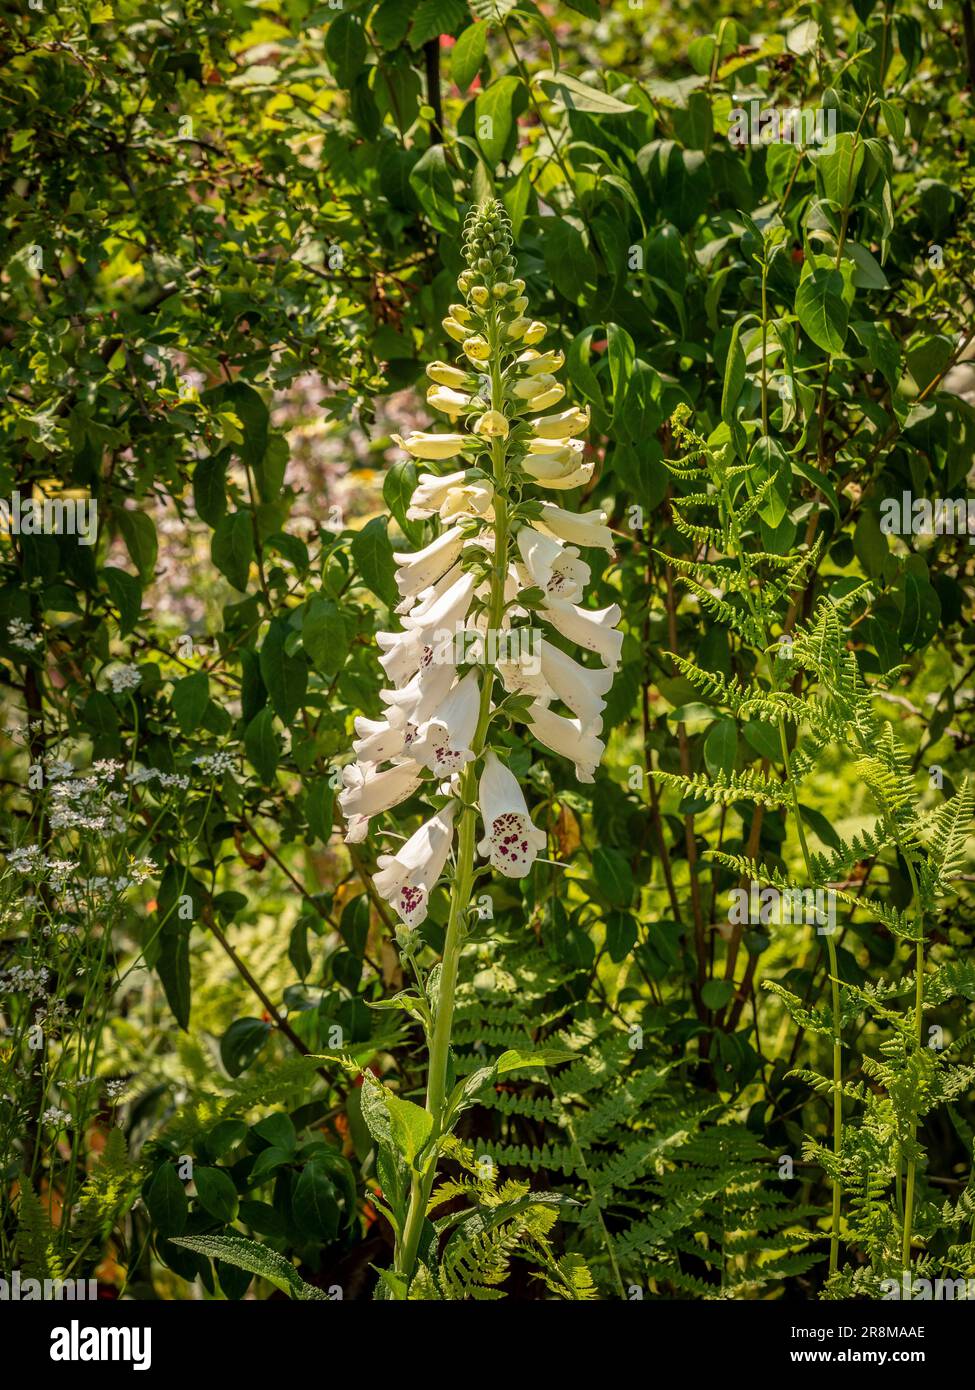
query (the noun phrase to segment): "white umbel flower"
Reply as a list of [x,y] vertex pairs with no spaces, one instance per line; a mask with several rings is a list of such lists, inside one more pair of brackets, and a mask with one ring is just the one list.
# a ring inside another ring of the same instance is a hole
[[522,878],[527,875],[539,851],[545,847],[547,837],[531,821],[524,796],[516,778],[500,761],[493,752],[487,751],[479,786],[479,803],[485,834],[478,846],[479,853],[489,858],[492,867],[509,877]]
[[455,818],[459,803],[452,799],[408,839],[394,855],[379,855],[378,870],[373,879],[375,888],[408,927],[417,928],[426,918],[430,893],[443,871],[453,838]]

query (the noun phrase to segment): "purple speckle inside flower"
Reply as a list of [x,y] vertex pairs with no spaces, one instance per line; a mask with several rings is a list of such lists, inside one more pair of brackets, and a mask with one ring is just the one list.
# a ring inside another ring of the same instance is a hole
[[406,925],[412,926],[422,922],[426,915],[426,903],[427,895],[425,889],[411,884],[404,884],[400,889],[394,905],[398,913]]
[[524,869],[531,861],[527,832],[526,817],[516,813],[509,812],[495,818],[491,827],[490,842],[490,858],[494,866],[509,874]]

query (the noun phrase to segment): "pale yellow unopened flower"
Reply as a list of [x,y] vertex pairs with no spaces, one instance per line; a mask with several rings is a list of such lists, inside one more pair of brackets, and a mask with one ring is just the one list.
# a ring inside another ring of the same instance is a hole
[[559,442],[543,438],[531,438],[528,443],[528,454],[543,454],[564,463],[574,458],[577,454],[581,456],[583,445],[582,441],[570,438]]
[[531,326],[531,321],[523,316],[513,320],[507,327],[507,337],[513,340],[516,340],[524,336]]
[[530,401],[542,393],[555,383],[555,378],[548,374],[539,374],[541,375],[528,376],[514,382],[511,388],[513,396],[521,401]]
[[499,411],[491,409],[481,415],[474,426],[474,432],[483,437],[504,439],[508,436],[510,425],[506,417]]
[[470,374],[450,364],[437,361],[427,365],[426,374],[435,382],[444,386],[456,389],[461,389],[468,385],[471,380]]
[[439,460],[454,457],[467,441],[468,436],[460,434],[437,434],[418,431],[413,431],[405,438],[398,435],[391,436],[397,444],[413,457],[431,460]]
[[540,341],[546,335],[547,329],[545,324],[538,321],[532,321],[528,329],[524,334],[524,341],[526,345],[531,346]]
[[523,408],[533,410],[545,410],[557,404],[565,395],[565,387],[552,376],[541,375],[537,377],[530,377],[516,384],[514,390],[517,397],[526,403]]
[[553,439],[562,440],[577,432],[584,432],[589,426],[589,408],[582,412],[574,406],[560,413],[541,417],[531,423],[537,438],[549,440]]
[[451,317],[449,316],[442,320],[442,325],[446,333],[453,339],[458,342],[463,342],[468,332],[467,328]]
[[470,397],[465,393],[454,390],[448,387],[433,385],[428,389],[426,397],[428,404],[446,415],[453,421],[470,407]]
[[468,327],[472,324],[474,320],[472,312],[465,306],[460,304],[451,304],[449,307],[449,314],[455,321]]
[[561,369],[565,360],[563,352],[557,349],[550,350],[542,354],[532,349],[528,349],[517,358],[517,364],[530,376],[541,374],[551,374]]
[[486,340],[480,335],[463,338],[463,351],[472,361],[479,362],[487,360],[490,354],[490,349]]

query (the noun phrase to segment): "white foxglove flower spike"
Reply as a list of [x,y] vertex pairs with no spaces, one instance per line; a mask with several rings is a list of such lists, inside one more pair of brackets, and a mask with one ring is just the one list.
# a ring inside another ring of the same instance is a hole
[[[381,855],[374,887],[402,919],[396,937],[421,975],[421,991],[434,998],[412,931],[425,919],[430,892],[446,866],[455,835],[457,848],[435,1009],[423,1012],[429,1049],[427,1108],[432,1136],[449,1134],[448,1085],[451,1027],[465,926],[474,898],[475,851],[479,848],[497,871],[512,879],[525,878],[547,839],[532,820],[519,782],[490,745],[496,698],[505,687],[532,700],[509,702],[505,712],[526,722],[534,737],[574,763],[578,778],[590,781],[603,748],[597,732],[623,637],[613,629],[621,613],[615,604],[596,612],[582,602],[591,569],[578,552],[583,547],[614,548],[602,511],[576,512],[530,496],[535,487],[565,492],[590,481],[594,470],[578,437],[588,426],[590,410],[571,407],[549,414],[565,395],[554,375],[565,362],[561,349],[536,350],[547,328],[530,317],[524,281],[517,277],[507,216],[499,202],[489,199],[473,212],[465,231],[466,268],[457,279],[463,301],[451,305],[443,329],[462,348],[463,361],[428,365],[428,402],[452,421],[451,433],[413,432],[397,441],[414,459],[457,460],[445,477],[423,473],[408,507],[409,519],[447,527],[427,547],[395,554],[400,633],[383,633],[377,638],[390,687],[380,692],[387,718],[356,721],[358,764],[344,770],[340,802],[350,843],[365,837],[371,819],[404,800],[424,783],[433,792],[446,777],[448,804],[417,829],[395,854]],[[396,1234],[395,1267],[408,1296],[437,1167],[440,1145],[436,1138],[417,1158],[405,1219]],[[541,622],[603,661],[600,667],[587,668],[538,631]],[[567,718],[549,708],[555,702],[573,713]],[[484,836],[477,843],[478,798]],[[535,591],[527,606],[518,600],[526,589]]]

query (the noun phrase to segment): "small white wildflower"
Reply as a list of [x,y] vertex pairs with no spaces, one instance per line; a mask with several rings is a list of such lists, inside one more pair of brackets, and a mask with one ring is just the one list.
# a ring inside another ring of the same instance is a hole
[[15,617],[9,621],[7,629],[7,637],[10,645],[27,652],[34,652],[43,646],[43,637],[25,620]]
[[214,777],[222,775],[233,770],[236,764],[235,756],[228,751],[220,750],[216,752],[198,755],[194,758],[194,762],[203,773]]
[[110,673],[109,678],[113,692],[120,693],[137,688],[141,683],[142,677],[138,667],[133,664],[126,664],[116,668]]
[[17,872],[24,874],[36,874],[42,871],[44,862],[40,847],[36,844],[11,849],[7,853],[8,865]]

